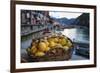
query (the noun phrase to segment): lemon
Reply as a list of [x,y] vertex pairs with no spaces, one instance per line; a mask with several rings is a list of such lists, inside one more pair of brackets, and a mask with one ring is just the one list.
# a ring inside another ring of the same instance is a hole
[[62,38],[64,39],[60,39],[60,44],[63,46],[67,44],[66,39]]
[[48,42],[52,41],[55,42],[55,38],[52,37],[48,39]]
[[54,42],[58,43],[57,42],[60,40],[58,38],[54,38]]
[[72,45],[72,44],[70,40],[68,40],[68,46],[71,47]]
[[45,43],[47,47],[49,46],[49,42],[46,40],[44,40]]
[[45,53],[41,51],[37,51],[35,54],[35,56],[36,56],[40,57],[45,55]]
[[50,47],[47,47],[45,50],[46,52],[50,50]]
[[63,48],[66,50],[71,49],[67,46],[63,46]]
[[31,51],[32,54],[34,54],[37,50],[36,46],[32,46]]
[[56,46],[56,43],[52,41],[49,42],[49,47],[51,47],[51,48]]
[[62,45],[58,43],[57,42],[56,47],[58,47],[58,48],[62,47]]
[[38,45],[38,49],[41,51],[45,51],[45,50],[47,47],[45,42],[40,42]]

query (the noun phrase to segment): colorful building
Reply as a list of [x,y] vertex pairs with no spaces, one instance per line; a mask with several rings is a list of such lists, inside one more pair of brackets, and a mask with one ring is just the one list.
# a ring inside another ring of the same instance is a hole
[[21,10],[21,36],[25,36],[31,34],[33,34],[34,39],[35,38],[39,38],[40,36],[38,35],[41,35],[41,37],[46,35],[47,37],[47,33],[49,35],[51,35],[52,32],[55,32],[55,30],[60,29],[61,25],[56,21],[54,21],[51,17],[50,19],[49,12],[50,11],[42,11],[28,10]]

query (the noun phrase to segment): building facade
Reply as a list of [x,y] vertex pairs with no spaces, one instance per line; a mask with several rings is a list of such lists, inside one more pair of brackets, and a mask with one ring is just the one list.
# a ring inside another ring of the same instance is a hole
[[40,36],[39,35],[43,36],[48,35],[46,33],[50,34],[56,30],[61,28],[60,27],[59,25],[61,25],[56,21],[54,21],[51,17],[50,19],[49,12],[50,11],[39,11],[35,10],[37,11],[33,10],[21,10],[21,36],[25,36],[30,34],[34,34],[33,35],[34,38],[39,38]]

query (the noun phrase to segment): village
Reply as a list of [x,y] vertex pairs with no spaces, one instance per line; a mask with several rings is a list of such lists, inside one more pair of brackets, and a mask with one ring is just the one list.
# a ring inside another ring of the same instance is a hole
[[[58,22],[54,20],[49,16],[49,12],[47,11],[41,11],[27,10],[22,10],[21,15],[21,20],[22,18],[21,23],[21,35],[22,37],[25,36],[32,34],[34,34],[33,37],[33,38],[37,38],[45,36],[48,36],[50,33],[50,35],[54,33],[55,32],[57,31],[55,30],[63,30],[62,27],[59,22]],[[42,36],[39,36],[40,35]]]

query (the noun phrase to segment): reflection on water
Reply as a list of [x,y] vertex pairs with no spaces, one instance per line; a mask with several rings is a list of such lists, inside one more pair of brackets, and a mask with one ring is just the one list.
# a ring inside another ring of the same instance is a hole
[[65,30],[60,32],[65,35],[71,39],[72,40],[76,42],[87,43],[89,43],[89,29],[87,28],[74,28],[70,29],[63,29]]
[[65,30],[60,32],[65,35],[71,39],[72,40],[76,38],[77,34],[76,35],[77,29],[75,28],[71,28],[73,29],[63,29]]

